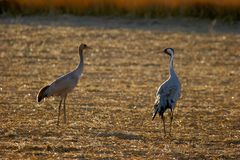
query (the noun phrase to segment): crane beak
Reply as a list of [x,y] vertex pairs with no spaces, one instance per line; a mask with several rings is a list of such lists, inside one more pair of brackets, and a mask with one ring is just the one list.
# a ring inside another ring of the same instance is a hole
[[92,47],[87,46],[86,49],[92,49]]

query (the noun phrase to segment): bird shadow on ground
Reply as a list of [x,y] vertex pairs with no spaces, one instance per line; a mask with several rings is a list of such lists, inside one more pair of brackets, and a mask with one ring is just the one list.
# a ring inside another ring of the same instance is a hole
[[126,133],[114,131],[115,132],[102,132],[97,134],[97,136],[102,137],[116,137],[120,139],[129,140],[144,140],[145,138],[141,135],[134,134],[130,133]]

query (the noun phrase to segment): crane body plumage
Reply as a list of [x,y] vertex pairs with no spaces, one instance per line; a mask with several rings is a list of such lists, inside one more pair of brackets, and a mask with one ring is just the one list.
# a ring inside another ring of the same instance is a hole
[[[180,98],[181,88],[181,84],[173,68],[173,66],[174,50],[171,48],[167,48],[163,51],[170,56],[169,71],[169,77],[166,81],[161,84],[156,93],[156,99],[154,105],[154,111],[152,119],[153,121],[155,117],[158,112],[163,122],[164,128],[164,134],[166,134],[165,127],[165,123],[164,112],[168,109],[172,110],[171,111],[171,121],[170,125],[172,124],[173,116],[173,111],[176,105],[177,100]],[[170,133],[171,131],[171,125],[170,127]]]
[[64,96],[68,93],[72,91],[76,86],[81,75],[80,73],[76,73],[76,71],[74,71],[60,77],[50,84],[48,90],[47,88],[46,93],[45,91],[46,97],[55,96]]
[[37,101],[39,102],[43,99],[47,97],[56,96],[60,96],[61,100],[60,101],[58,115],[58,125],[59,123],[60,110],[61,108],[62,100],[64,100],[64,122],[66,122],[66,112],[65,101],[68,93],[69,93],[76,87],[81,76],[83,72],[84,63],[83,54],[83,50],[90,47],[86,46],[88,45],[82,44],[79,47],[79,51],[80,61],[79,65],[73,71],[66,74],[58,78],[49,85],[46,86],[42,88],[39,92],[37,97]]

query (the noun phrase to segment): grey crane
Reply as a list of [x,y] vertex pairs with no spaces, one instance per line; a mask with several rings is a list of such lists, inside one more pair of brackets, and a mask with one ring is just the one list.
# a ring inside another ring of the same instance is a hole
[[84,65],[83,50],[86,49],[90,48],[85,44],[81,44],[79,47],[79,51],[80,61],[78,66],[72,71],[58,78],[49,85],[45,86],[46,87],[41,88],[37,96],[37,101],[39,102],[43,99],[47,97],[54,96],[60,96],[61,99],[59,104],[58,111],[58,120],[57,124],[59,125],[60,110],[61,110],[62,100],[64,103],[64,109],[63,107],[64,113],[64,121],[66,124],[66,104],[65,104],[68,93],[70,93],[76,86],[83,72]]
[[166,136],[165,123],[164,112],[168,109],[170,109],[171,113],[170,122],[170,132],[171,134],[171,129],[173,117],[173,111],[176,105],[177,100],[180,98],[181,90],[181,84],[174,70],[173,65],[174,53],[174,49],[172,48],[167,48],[162,51],[166,54],[170,56],[169,69],[169,77],[166,81],[161,84],[156,93],[156,98],[154,106],[154,110],[152,118],[153,121],[155,117],[158,112],[162,120],[164,129],[164,133]]

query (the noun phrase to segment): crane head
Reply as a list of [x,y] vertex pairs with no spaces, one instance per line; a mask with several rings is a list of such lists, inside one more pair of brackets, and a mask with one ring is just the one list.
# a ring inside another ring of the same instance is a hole
[[174,52],[174,49],[172,48],[166,48],[162,51],[165,53],[170,56],[173,56]]
[[82,43],[81,45],[80,43],[79,50],[90,49],[90,47],[85,44]]

